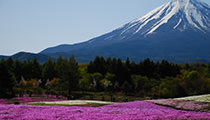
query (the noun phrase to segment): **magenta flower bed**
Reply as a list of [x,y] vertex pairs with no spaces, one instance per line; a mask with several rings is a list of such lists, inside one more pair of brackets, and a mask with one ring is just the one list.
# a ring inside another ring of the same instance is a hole
[[56,106],[44,106],[22,105],[0,105],[0,119],[13,119],[20,120],[25,119],[29,120],[36,119],[46,119],[51,120],[60,119],[81,120],[115,120],[139,120],[150,119],[148,120],[157,119],[210,119],[210,113],[201,112],[197,112],[178,110],[171,108],[160,106],[157,105],[149,102],[143,101],[137,101],[135,102],[121,103],[117,104],[109,105],[101,107],[78,107]]
[[23,103],[34,102],[50,101],[59,101],[66,100],[65,96],[64,98],[63,96],[62,99],[58,99],[57,100],[56,95],[32,95],[30,98],[29,95],[25,95],[22,97],[17,97],[10,99],[6,100],[8,99],[0,99],[0,104],[13,104],[15,102]]

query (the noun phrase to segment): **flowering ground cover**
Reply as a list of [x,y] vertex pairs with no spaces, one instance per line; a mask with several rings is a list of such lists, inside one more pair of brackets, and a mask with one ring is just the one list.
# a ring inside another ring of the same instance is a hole
[[129,120],[158,119],[210,119],[210,113],[204,112],[196,112],[190,111],[178,110],[171,108],[157,105],[153,103],[145,101],[134,101],[136,102],[120,103],[98,107],[85,107],[71,106],[73,107],[65,106],[49,106],[27,105],[9,105],[1,104],[0,107],[0,119],[14,119],[18,120],[25,119],[29,120],[36,119],[47,119],[51,120],[60,119],[81,120],[111,120],[109,119],[118,120]]
[[162,105],[175,108],[178,109],[188,110],[193,111],[206,112],[210,112],[210,103],[205,102],[189,101],[183,100],[167,99],[164,99],[160,100],[150,100],[150,102],[160,105]]
[[56,95],[32,95],[30,98],[29,95],[23,95],[23,97],[18,97],[20,96],[10,99],[0,99],[0,104],[14,104],[14,102],[25,103],[31,102],[35,102],[50,101],[59,101],[66,100],[66,98],[64,97],[60,97],[60,99],[56,98]]
[[161,105],[172,107],[178,109],[188,110],[195,111],[206,112],[210,112],[210,95],[201,95],[197,96],[194,96],[178,98],[171,99],[167,99],[153,100],[149,100],[149,102],[152,102],[156,104]]

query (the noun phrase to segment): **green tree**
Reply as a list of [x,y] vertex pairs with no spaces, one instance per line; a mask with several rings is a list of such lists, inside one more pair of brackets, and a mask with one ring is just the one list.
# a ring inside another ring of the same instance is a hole
[[194,70],[192,71],[187,73],[187,76],[186,74],[184,80],[186,81],[185,84],[186,82],[185,87],[186,92],[187,90],[188,95],[195,95],[199,93],[201,91],[198,89],[201,89],[197,86],[202,86],[203,82],[203,78],[202,77],[198,71],[194,71]]
[[93,62],[89,62],[91,63],[89,64],[87,69],[88,73],[93,73],[97,72],[102,74],[104,77],[107,71],[106,62],[104,58],[105,57],[102,57],[96,56],[95,60]]
[[157,71],[161,78],[170,77],[170,76],[175,77],[176,77],[177,74],[180,74],[180,67],[179,69],[178,65],[167,62],[169,61],[163,60],[162,61],[160,64],[159,63],[157,68],[158,70]]
[[45,85],[48,79],[51,81],[55,76],[55,67],[54,63],[51,59],[47,59],[49,60],[43,65],[42,74],[42,87],[44,88]]
[[132,88],[131,84],[127,81],[123,81],[125,82],[123,83],[121,89],[122,87],[122,89],[126,96],[127,95],[130,93],[131,93],[132,89]]
[[27,80],[31,79],[32,78],[32,74],[33,74],[31,70],[32,70],[32,62],[29,58],[27,61],[26,59],[23,63],[22,69],[22,73],[23,75],[22,76]]
[[57,95],[58,95],[62,94],[63,90],[62,87],[62,83],[60,78],[53,78],[50,82],[49,86],[50,92],[51,93]]
[[0,94],[1,92],[0,97],[1,98],[13,97],[14,95],[14,93],[13,89],[15,85],[15,81],[13,76],[10,72],[6,66],[6,64],[2,62],[0,64]]
[[13,65],[13,70],[12,71],[14,74],[17,82],[19,83],[21,80],[22,75],[23,77],[23,69],[22,71],[23,67],[22,68],[23,65],[20,61],[16,60]]
[[129,72],[130,70],[130,66],[131,68],[130,63],[130,62],[129,58],[127,58],[125,64],[128,70]]
[[88,78],[84,77],[80,79],[79,82],[80,89],[84,92],[85,91],[89,91],[90,89],[90,84],[91,84]]
[[144,79],[146,80],[143,86],[142,92],[144,96],[153,96],[154,94],[155,93],[151,93],[153,92],[153,88],[156,88],[158,85],[159,87],[160,81],[156,80],[158,79],[149,78],[148,79]]
[[111,57],[108,57],[106,61],[106,66],[107,72],[110,72],[111,74],[112,70],[112,62],[113,64],[112,59]]
[[149,58],[148,58],[146,59],[142,62],[140,62],[139,67],[140,74],[143,76],[147,76],[149,78],[155,77],[154,76],[156,69],[155,63],[152,61],[151,62]]
[[[18,78],[19,81],[20,79],[20,74],[27,80],[34,78],[40,79],[41,77],[41,66],[35,57],[33,60],[27,59],[29,60],[24,61],[24,63],[21,63],[17,61],[14,64],[14,71]],[[21,72],[18,72],[18,70],[21,70]],[[21,67],[19,66],[22,65]]]
[[11,57],[9,57],[6,62],[6,66],[10,72],[11,70],[12,72],[14,61]]
[[90,89],[90,85],[91,83],[89,79],[88,80],[89,74],[87,72],[87,65],[89,64],[86,63],[82,63],[84,64],[80,64],[79,67],[80,76],[81,76],[79,80],[79,86],[80,88],[83,92],[84,94],[84,91],[89,91]]
[[68,64],[68,60],[66,58],[64,59],[60,56],[56,61],[55,65],[56,77],[60,78],[64,75],[66,68],[67,70]]
[[206,74],[205,76],[209,78],[210,78],[210,62],[207,67]]
[[171,98],[178,97],[182,97],[186,95],[184,87],[180,84],[182,80],[178,78],[168,77],[164,78],[162,78],[161,81],[161,83],[159,87],[159,96],[166,98],[170,97]]
[[95,90],[93,91],[101,91],[101,87],[102,89],[100,82],[103,78],[103,75],[100,73],[94,73],[89,75],[89,79],[91,83],[91,88]]
[[146,76],[136,75],[132,75],[132,80],[134,84],[134,88],[136,92],[141,92],[143,89],[144,84],[148,81],[148,78]]
[[190,69],[188,70],[193,71],[198,71],[200,73],[204,73],[206,66],[206,64],[202,63],[194,62],[196,63],[190,63]]
[[210,62],[207,67],[207,70],[209,74],[210,72]]
[[210,78],[206,78],[205,80],[204,78],[204,83],[202,87],[201,85],[202,93],[205,94],[209,94],[210,92]]
[[129,70],[126,66],[126,65],[123,64],[120,58],[119,60],[118,58],[117,62],[115,74],[116,74],[116,79],[120,86],[122,86],[123,85],[125,81],[130,82],[128,83],[132,85],[131,78],[131,76]]
[[41,74],[42,70],[41,72],[41,66],[39,62],[38,62],[36,58],[34,58],[31,64],[32,65],[31,67],[31,71],[32,75],[31,78],[35,78],[40,79],[42,75]]
[[79,78],[80,76],[78,63],[76,61],[74,55],[72,55],[69,60],[68,62],[67,69],[66,68],[65,73],[62,79],[62,81],[68,85],[68,93],[70,96],[71,92],[71,91],[76,90],[79,88]]
[[100,81],[101,87],[103,87],[105,91],[114,91],[113,85],[115,82],[114,77],[115,79],[115,75],[110,73],[108,73],[104,76],[106,77]]
[[26,81],[25,89],[27,93],[31,96],[33,93],[37,94],[41,94],[41,90],[39,88],[40,83],[41,85],[41,80],[32,78],[32,79]]
[[17,85],[18,91],[18,92],[20,95],[21,97],[25,92],[26,88],[26,84],[27,82],[22,76],[21,79],[18,83]]
[[109,73],[108,72],[105,76],[105,79],[109,80],[112,84],[113,86],[116,80],[115,79],[115,76],[116,78],[115,74]]

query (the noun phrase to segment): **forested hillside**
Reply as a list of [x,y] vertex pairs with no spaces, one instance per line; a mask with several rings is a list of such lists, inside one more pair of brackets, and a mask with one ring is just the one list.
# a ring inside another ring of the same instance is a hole
[[0,97],[5,98],[14,97],[15,95],[32,94],[49,94],[69,96],[74,94],[75,91],[82,92],[101,92],[109,94],[113,94],[119,92],[125,95],[133,96],[157,98],[165,98],[186,96],[190,95],[205,94],[210,92],[210,64],[197,63],[183,64],[179,64],[171,63],[165,60],[158,62],[152,62],[149,58],[139,62],[140,63],[131,62],[128,57],[126,61],[116,58],[106,58],[97,56],[94,60],[89,63],[82,64],[78,64],[73,55],[69,59],[60,57],[55,61],[49,60],[43,64],[41,64],[35,59],[22,62],[17,60],[15,61],[11,58],[4,60],[5,59],[0,60]]

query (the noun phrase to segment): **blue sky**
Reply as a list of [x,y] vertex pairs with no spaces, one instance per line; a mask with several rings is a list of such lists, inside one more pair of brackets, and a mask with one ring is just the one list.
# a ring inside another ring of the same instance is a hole
[[[61,44],[71,44],[80,42],[88,40],[94,37],[99,36],[103,34],[111,31],[145,14],[155,8],[171,0],[105,0],[40,0],[0,0],[0,55],[11,55],[21,51],[32,52],[37,53],[46,48],[54,46]],[[209,4],[210,4],[210,0],[202,0]]]

